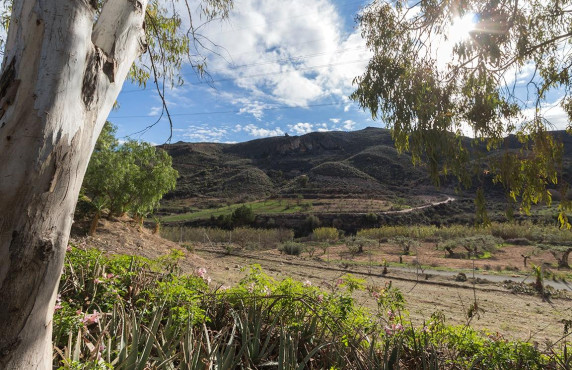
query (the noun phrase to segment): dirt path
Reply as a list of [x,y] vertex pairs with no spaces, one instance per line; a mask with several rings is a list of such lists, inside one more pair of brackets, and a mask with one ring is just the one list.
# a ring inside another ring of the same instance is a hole
[[381,214],[394,214],[407,213],[439,205],[444,204],[455,201],[456,199],[452,197],[448,196],[445,200],[436,202],[433,202],[420,206],[413,207],[401,210],[393,211],[389,211],[381,212]]
[[[513,294],[497,282],[492,282],[474,285],[469,282],[455,282],[449,274],[430,274],[426,281],[424,275],[420,276],[406,269],[390,268],[389,274],[382,276],[380,267],[352,266],[347,268],[308,258],[288,256],[278,256],[263,251],[228,255],[220,249],[202,248],[195,251],[206,261],[209,273],[217,283],[227,285],[236,283],[246,274],[241,269],[257,262],[270,275],[278,279],[290,277],[300,280],[309,280],[327,290],[340,276],[349,273],[366,280],[369,286],[383,286],[389,282],[400,288],[404,295],[414,325],[423,325],[424,320],[429,320],[431,314],[436,311],[443,311],[449,324],[465,324],[465,314],[476,293],[479,306],[484,312],[472,322],[473,327],[500,333],[508,337],[539,342],[556,341],[561,337],[563,330],[562,319],[572,319],[572,301],[565,299],[554,299],[548,303],[535,296]],[[374,300],[364,291],[357,296],[359,302],[373,310],[375,306]]]

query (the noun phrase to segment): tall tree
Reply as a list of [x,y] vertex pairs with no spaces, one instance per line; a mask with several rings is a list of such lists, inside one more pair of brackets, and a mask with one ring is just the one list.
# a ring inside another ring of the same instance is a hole
[[107,121],[96,143],[94,151],[90,160],[82,186],[82,193],[88,197],[94,210],[94,215],[90,229],[89,234],[94,235],[100,217],[104,209],[108,209],[110,215],[121,215],[128,212],[141,222],[150,213],[156,208],[164,194],[175,188],[178,173],[172,166],[172,159],[167,152],[148,143],[130,140],[120,146],[114,135],[115,127]]
[[[191,18],[184,27],[179,15],[153,1],[147,7],[147,0],[108,0],[99,8],[101,2],[80,0],[43,1],[39,0],[13,0],[0,78],[0,203],[3,208],[0,227],[0,369],[47,369],[51,367],[52,348],[51,341],[53,308],[75,206],[85,171],[97,138],[126,78],[130,76],[142,82],[152,76],[154,80],[176,77],[178,68],[187,55],[200,73],[204,68],[202,61],[193,59],[192,40],[196,33]],[[207,20],[226,16],[233,0],[205,0],[200,6]],[[149,58],[143,59],[132,69],[133,63],[145,50],[150,53]],[[149,68],[143,68],[145,60],[149,61]]]
[[[562,143],[550,133],[551,124],[545,117],[543,107],[551,93],[561,94],[561,105],[572,118],[571,78],[572,54],[570,43],[572,32],[572,5],[571,1],[507,0],[430,1],[376,0],[358,16],[362,33],[373,54],[365,73],[354,80],[358,87],[351,97],[376,118],[380,116],[390,126],[398,149],[411,151],[414,161],[426,161],[435,180],[442,174],[453,173],[466,186],[488,177],[505,187],[510,205],[509,216],[519,200],[522,208],[527,212],[532,204],[543,201],[550,203],[552,197],[546,190],[548,185],[560,183],[562,190],[566,190],[558,172],[562,154]],[[504,148],[506,135],[514,132],[521,144],[521,150],[506,151],[495,157],[488,156],[486,162],[479,160],[487,151]],[[477,192],[476,203],[481,222],[487,222],[482,185]],[[563,200],[560,205],[560,221],[569,227],[565,211],[572,208],[570,202]],[[475,137],[475,141],[462,140],[467,130]],[[527,77],[526,85],[519,81]],[[524,115],[525,109],[533,114]]]

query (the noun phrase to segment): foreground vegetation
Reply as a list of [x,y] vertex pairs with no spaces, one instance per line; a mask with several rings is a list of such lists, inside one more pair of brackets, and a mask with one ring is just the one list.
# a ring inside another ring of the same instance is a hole
[[[326,291],[308,281],[298,282],[288,278],[277,282],[256,266],[248,268],[243,279],[235,286],[230,287],[213,283],[204,268],[198,268],[193,274],[183,275],[177,266],[183,254],[177,251],[156,260],[127,256],[105,257],[99,251],[71,248],[67,255],[54,317],[54,366],[66,369],[140,369],[149,368],[176,369],[220,368],[336,369],[409,368],[566,368],[571,365],[568,331],[571,323],[564,323],[564,337],[559,341],[541,348],[525,342],[507,340],[498,334],[471,329],[470,321],[478,312],[478,306],[467,312],[467,324],[462,326],[447,326],[441,313],[435,313],[420,327],[413,326],[408,318],[407,306],[400,291],[389,284],[382,286],[365,286],[365,282],[348,274],[330,284]],[[353,295],[357,290],[368,290],[378,309],[369,311],[356,304]]]

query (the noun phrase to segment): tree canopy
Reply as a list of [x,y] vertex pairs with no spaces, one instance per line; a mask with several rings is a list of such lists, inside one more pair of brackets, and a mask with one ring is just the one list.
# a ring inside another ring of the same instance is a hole
[[[487,222],[482,183],[487,177],[504,186],[510,205],[508,215],[519,205],[528,213],[532,204],[552,201],[546,186],[559,186],[564,193],[568,189],[559,172],[562,156],[562,144],[550,131],[552,124],[545,116],[545,104],[557,96],[568,117],[572,117],[571,80],[572,52],[570,45],[572,33],[572,3],[567,1],[516,0],[430,1],[378,0],[369,5],[358,17],[363,36],[373,54],[365,73],[355,79],[356,90],[350,97],[371,112],[372,118],[380,118],[391,128],[397,149],[411,151],[414,162],[425,161],[435,181],[439,181],[440,175],[454,174],[464,186],[478,186],[476,202],[481,222]],[[501,154],[484,158],[487,151],[504,149],[508,134],[515,134],[520,144],[520,150],[504,150]],[[572,208],[564,196],[560,206],[560,222],[570,228],[565,211]],[[469,19],[464,29],[455,26],[461,19]],[[468,134],[477,140],[462,139]]]
[[146,216],[156,208],[164,194],[175,188],[178,173],[172,166],[172,160],[168,153],[147,143],[130,140],[120,146],[114,135],[116,128],[107,121],[97,142],[84,179],[83,192],[90,200],[99,215],[103,209],[108,209],[110,214],[119,215],[129,212],[139,219]]

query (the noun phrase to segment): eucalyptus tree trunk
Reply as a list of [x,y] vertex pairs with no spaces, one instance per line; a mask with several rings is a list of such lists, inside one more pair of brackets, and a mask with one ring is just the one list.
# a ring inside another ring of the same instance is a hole
[[58,282],[61,272],[74,210],[83,178],[93,147],[133,62],[146,48],[143,25],[147,0],[109,0],[98,15],[95,8],[96,0],[14,0],[12,14],[0,79],[0,252],[0,369],[50,369],[52,361],[52,320]]

